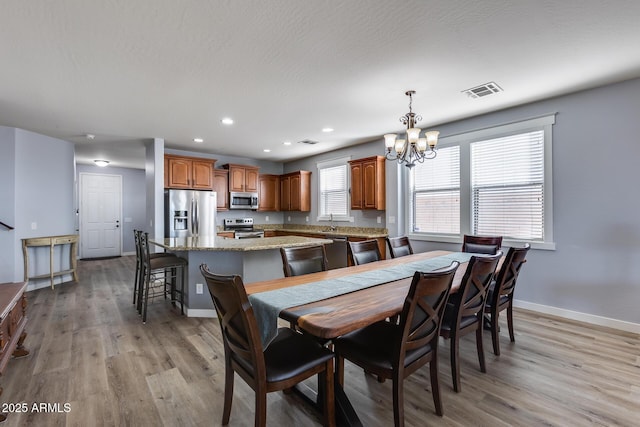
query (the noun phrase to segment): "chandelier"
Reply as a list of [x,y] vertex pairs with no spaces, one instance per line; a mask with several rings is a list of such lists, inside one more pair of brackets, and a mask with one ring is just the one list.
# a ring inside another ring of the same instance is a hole
[[414,167],[416,162],[422,163],[426,159],[433,159],[437,156],[436,147],[438,139],[439,131],[426,131],[423,138],[420,137],[421,128],[415,128],[415,123],[421,121],[422,117],[412,112],[412,96],[417,92],[410,90],[405,93],[410,98],[409,105],[409,112],[399,119],[407,127],[406,134],[406,139],[397,139],[397,134],[384,134],[385,139],[386,155],[387,160],[397,160],[399,164],[405,163],[406,167],[410,168]]

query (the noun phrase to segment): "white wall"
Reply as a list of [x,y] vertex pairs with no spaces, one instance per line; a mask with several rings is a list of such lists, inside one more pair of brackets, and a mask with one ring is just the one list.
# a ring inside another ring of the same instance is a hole
[[[12,231],[13,239],[6,239],[4,231],[0,251],[0,256],[3,260],[3,267],[0,273],[0,282],[23,280],[23,259],[21,245],[22,238],[75,233],[74,186],[74,151],[71,143],[20,129],[0,128],[0,137],[3,154],[0,166],[3,170],[0,175],[8,181],[0,184],[3,205],[1,212],[14,213],[14,218],[9,220],[16,229]],[[40,249],[35,249],[30,261],[35,269],[31,274],[47,273],[49,266],[48,249],[45,254]],[[57,249],[54,268],[59,268],[59,263],[68,260],[68,246],[64,254],[62,248]],[[57,281],[66,281],[71,277],[59,277]],[[34,223],[37,229],[31,228]]]
[[[640,195],[637,189],[640,182],[640,119],[640,79],[629,81],[526,105],[451,123],[434,126],[444,136],[456,134],[557,112],[556,123],[553,128],[553,194],[555,251],[532,250],[522,271],[515,297],[528,304],[556,308],[555,312],[578,318],[572,312],[604,317],[603,325],[609,319],[636,324],[632,329],[640,330],[640,311],[636,308],[640,297]],[[381,135],[377,141],[285,164],[285,171],[314,168],[317,161],[351,154],[355,158],[380,154],[384,151],[383,139]],[[387,218],[391,215],[401,222],[405,214],[403,207],[407,189],[398,184],[395,162],[387,162]],[[461,245],[416,241],[411,242],[417,252],[436,249],[458,250]],[[376,226],[371,217],[364,215],[356,220],[359,226]],[[406,228],[387,223],[390,235],[406,233]],[[317,183],[312,181],[313,200],[317,197]]]

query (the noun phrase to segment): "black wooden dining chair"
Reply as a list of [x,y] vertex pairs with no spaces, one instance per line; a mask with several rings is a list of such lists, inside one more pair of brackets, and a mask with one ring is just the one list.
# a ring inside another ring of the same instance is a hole
[[495,281],[491,285],[485,306],[484,313],[489,315],[493,349],[495,355],[500,355],[499,338],[499,329],[498,318],[500,311],[507,310],[507,319],[510,341],[515,342],[513,323],[513,299],[516,282],[521,268],[526,261],[526,256],[530,248],[530,244],[526,244],[521,248],[517,248],[511,247],[508,252]]
[[390,253],[391,257],[395,258],[408,255],[413,254],[413,250],[410,244],[409,240],[407,236],[401,236],[397,237],[388,237],[386,238]]
[[464,235],[463,239],[462,252],[485,254],[494,255],[499,251],[502,245],[502,236],[484,236]]
[[443,337],[450,340],[450,355],[453,386],[456,393],[461,390],[459,355],[459,341],[461,337],[472,332],[476,331],[476,346],[481,372],[486,372],[482,337],[483,329],[483,313],[489,287],[502,253],[491,256],[472,256],[469,262],[458,291],[450,296],[446,309],[440,333]]
[[403,380],[424,365],[429,363],[432,395],[436,413],[442,417],[443,412],[439,389],[438,370],[438,344],[440,327],[454,275],[459,263],[454,261],[449,267],[433,272],[415,272],[409,291],[405,300],[398,324],[385,321],[381,321],[337,338],[333,342],[337,358],[337,373],[338,381],[343,384],[345,358],[380,378],[389,378],[393,380],[393,405],[395,426],[404,426]]
[[263,349],[256,319],[241,278],[237,275],[219,275],[211,273],[205,264],[201,264],[200,269],[205,279],[216,310],[223,338],[225,363],[225,385],[222,424],[226,426],[229,422],[233,397],[234,373],[238,374],[255,392],[255,426],[266,426],[267,393],[282,390],[287,390],[302,381],[316,374],[319,374],[319,384],[323,384],[324,394],[322,399],[324,412],[324,426],[335,426],[333,353],[312,339],[288,328],[280,328],[276,337]]
[[349,256],[353,265],[360,265],[380,260],[381,256],[377,241],[374,239],[354,242],[348,241]]
[[318,245],[314,246],[299,247],[285,248],[280,248],[280,251],[283,263],[283,268],[285,277],[295,276],[327,270],[327,259],[324,245]]

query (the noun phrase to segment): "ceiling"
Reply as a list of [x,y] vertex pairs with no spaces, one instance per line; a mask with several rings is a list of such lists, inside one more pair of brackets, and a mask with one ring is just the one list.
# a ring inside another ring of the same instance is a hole
[[[405,90],[417,90],[412,108],[424,118],[419,127],[430,128],[442,123],[600,85],[640,77],[640,3],[636,0],[528,1],[478,0],[351,0],[347,1],[129,0],[90,1],[76,0],[38,1],[0,0],[0,125],[26,129],[74,143],[79,164],[105,157],[115,166],[144,168],[144,141],[162,137],[167,148],[279,161],[287,161],[378,138],[383,151],[382,133],[403,131],[398,118],[409,110]],[[496,82],[504,92],[473,100],[462,91],[489,82]],[[234,125],[221,124],[222,117],[234,118]],[[297,143],[306,139],[319,142],[314,145]],[[193,143],[195,137],[204,138],[204,143]],[[323,127],[332,127],[334,132],[322,132]]]

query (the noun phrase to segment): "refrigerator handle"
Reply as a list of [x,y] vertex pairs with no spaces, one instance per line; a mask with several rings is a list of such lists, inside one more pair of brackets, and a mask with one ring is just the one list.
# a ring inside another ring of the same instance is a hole
[[195,223],[196,219],[195,206],[195,201],[192,197],[191,203],[191,207],[190,212],[191,210],[191,215],[190,234],[193,236],[195,233]]
[[199,234],[199,200],[194,200],[195,210],[194,209],[195,215],[194,227],[195,235],[198,236]]

